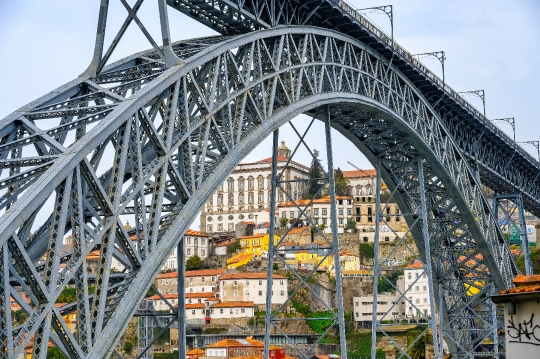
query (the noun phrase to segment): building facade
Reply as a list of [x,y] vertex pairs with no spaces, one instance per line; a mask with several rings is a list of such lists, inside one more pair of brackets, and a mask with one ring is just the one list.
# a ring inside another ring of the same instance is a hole
[[[219,285],[219,277],[225,273],[225,269],[213,269],[209,270],[198,270],[185,272],[185,293],[202,293],[215,292]],[[172,272],[170,273],[159,274],[156,278],[156,287],[161,294],[168,294],[177,293],[178,283],[178,272]]]
[[[255,162],[239,164],[225,182],[221,184],[201,211],[200,221],[201,225],[201,231],[208,233],[230,231],[234,231],[236,224],[242,221],[251,221],[257,224],[269,222],[270,214],[272,157]],[[282,140],[278,150],[278,173],[284,170],[282,180],[288,180],[305,179],[309,177],[309,167],[303,165],[293,161],[285,168],[291,152]],[[291,182],[284,185],[295,200],[303,198],[308,189],[307,182]],[[277,203],[286,203],[288,199],[281,190],[277,190]]]
[[[184,257],[186,262],[190,257],[192,257],[195,255],[199,256],[203,260],[208,257],[209,253],[209,237],[201,232],[190,229],[188,229],[184,236]],[[163,267],[164,270],[171,270],[169,269],[177,270],[177,246],[169,256]]]
[[[266,303],[267,281],[267,272],[262,273],[247,273],[225,274],[220,277],[220,298],[221,302],[252,302],[256,305],[263,305]],[[288,294],[288,278],[274,273],[273,277],[272,300],[272,304],[281,304],[286,301]]]
[[[307,216],[311,217],[312,220],[315,225],[322,225],[326,228],[330,229],[332,224],[331,221],[331,205],[330,196],[326,196],[321,198],[315,199],[311,202],[311,206],[306,211],[300,218],[303,224],[307,224]],[[336,208],[337,212],[338,228],[344,228],[346,225],[348,220],[352,218],[352,214],[353,206],[352,202],[353,198],[348,196],[336,196]],[[309,204],[311,200],[299,200],[295,202],[297,203],[289,202],[278,205],[278,209],[280,218],[297,219],[300,215],[297,205],[301,208],[303,208]]]
[[[379,293],[377,297],[377,320],[393,321],[400,320],[405,317],[405,298],[399,298],[399,294],[397,293]],[[373,316],[373,295],[371,294],[365,296],[353,297],[353,313],[354,321],[359,323],[363,328],[371,327]]]
[[422,315],[427,317],[430,316],[429,284],[428,277],[421,262],[418,261],[404,268],[404,287],[409,290],[406,294],[408,301],[406,304],[406,314],[407,318],[416,318]]

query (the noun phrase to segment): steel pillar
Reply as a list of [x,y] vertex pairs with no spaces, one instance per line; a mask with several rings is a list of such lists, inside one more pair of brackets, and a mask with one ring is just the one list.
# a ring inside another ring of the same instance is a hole
[[508,243],[512,244],[512,233],[519,233],[519,237],[524,258],[526,275],[531,275],[533,274],[528,237],[527,232],[526,223],[522,198],[520,194],[505,194],[503,195],[496,195],[493,199],[493,208],[494,214],[499,220],[499,224],[503,233],[508,233]]
[[184,245],[185,237],[183,236],[177,247],[177,263],[178,275],[177,282],[178,304],[176,313],[178,326],[178,358],[182,359],[186,358],[186,324],[185,301],[185,258]]
[[[305,132],[301,135],[293,124],[289,123],[295,133],[299,137],[299,141],[286,164],[278,164],[277,157],[278,131],[274,131],[273,144],[271,215],[271,222],[269,252],[265,332],[265,355],[267,359],[270,343],[270,334],[273,329],[278,333],[284,336],[289,343],[293,345],[302,359],[308,359],[313,348],[325,337],[332,334],[332,328],[338,327],[333,335],[340,341],[341,356],[346,359],[346,339],[344,317],[342,300],[341,273],[339,252],[336,204],[332,155],[332,145],[330,133],[330,114],[329,107],[324,107],[325,137],[327,153],[328,171],[324,171],[317,159],[316,151],[312,151],[304,140],[313,123],[314,117],[309,123]],[[310,230],[321,236],[324,243],[320,244],[298,245],[291,249],[284,248],[283,253],[296,253],[300,251],[309,251],[317,254],[317,263],[313,263],[313,268],[303,271],[288,264],[282,256],[275,256],[275,248],[280,246],[287,241],[290,230],[305,220],[310,226]],[[271,311],[272,281],[271,276],[274,259],[287,268],[300,283],[296,288],[290,288],[287,300],[275,310]],[[286,170],[298,148],[303,145],[313,157],[315,166],[321,168],[321,178],[300,179],[292,180],[283,177]],[[301,348],[288,337],[291,333],[287,325],[296,321],[322,321],[328,325],[323,332],[307,350]],[[298,216],[274,245],[273,241],[275,223],[275,213],[278,191],[284,194],[289,203],[293,203],[297,210]],[[313,287],[319,285],[312,282],[314,276],[320,266],[324,263],[329,263],[333,259],[332,267],[336,276],[336,304],[323,300]],[[330,198],[331,206],[330,214],[332,233],[331,240],[314,221],[311,205],[314,199],[319,197],[326,190]],[[328,313],[325,317],[289,318],[284,315],[286,306],[302,305],[304,302],[301,291],[307,291],[316,301],[314,305]],[[317,192],[307,204],[296,199],[291,190],[291,184],[308,183],[315,182],[318,187]]]

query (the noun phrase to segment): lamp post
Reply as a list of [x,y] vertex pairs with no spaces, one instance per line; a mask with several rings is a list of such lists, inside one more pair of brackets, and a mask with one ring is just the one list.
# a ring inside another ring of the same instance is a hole
[[438,59],[442,67],[442,72],[443,90],[443,94],[439,100],[433,105],[434,107],[444,98],[445,90],[445,59],[446,61],[445,52],[443,51],[437,51],[433,52],[429,52],[412,55],[413,57],[422,58],[433,58]]
[[475,91],[470,91],[460,92],[458,93],[465,95],[470,95],[479,97],[482,101],[483,105],[483,114],[486,119],[486,113],[485,98],[485,94],[484,90],[473,90]]
[[387,15],[390,21],[391,27],[391,31],[392,53],[392,58],[390,62],[390,64],[392,60],[394,55],[394,35],[393,14],[393,5],[385,5],[381,6],[378,6],[366,8],[358,9],[356,9],[356,11],[366,13],[370,13],[381,12]]
[[505,122],[511,125],[513,130],[513,139],[515,143],[515,118],[513,117],[511,118],[503,118],[490,120],[493,122]]
[[525,141],[523,142],[518,142],[516,143],[522,144],[526,144],[534,146],[537,150],[537,157],[538,161],[540,162],[540,141]]

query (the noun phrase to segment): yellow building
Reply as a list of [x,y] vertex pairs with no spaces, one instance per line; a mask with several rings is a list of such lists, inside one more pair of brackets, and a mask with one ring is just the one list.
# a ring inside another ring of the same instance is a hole
[[227,260],[227,269],[234,269],[243,266],[247,264],[253,259],[254,255],[253,253],[241,253]]
[[[260,255],[266,256],[268,252],[269,246],[269,234],[260,234],[256,235],[248,236],[241,237],[239,241],[241,248],[241,252],[244,254],[252,254],[262,256]],[[280,239],[280,237],[274,234],[274,245],[276,245]]]
[[295,253],[295,257],[297,264],[300,268],[304,268],[309,269],[317,267],[318,270],[328,270],[333,262],[333,256],[331,255],[325,257],[324,255],[318,255],[315,250],[313,253],[308,253],[308,250],[302,250]]

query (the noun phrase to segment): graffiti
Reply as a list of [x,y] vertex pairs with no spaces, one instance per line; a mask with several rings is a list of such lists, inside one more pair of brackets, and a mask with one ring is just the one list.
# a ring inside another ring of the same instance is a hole
[[513,316],[508,320],[509,325],[507,327],[507,335],[512,338],[517,340],[510,340],[509,343],[517,343],[537,345],[540,346],[540,325],[534,325],[533,321],[534,317],[534,312],[531,316],[529,321],[523,321],[523,323],[517,323],[517,328],[515,324]]

